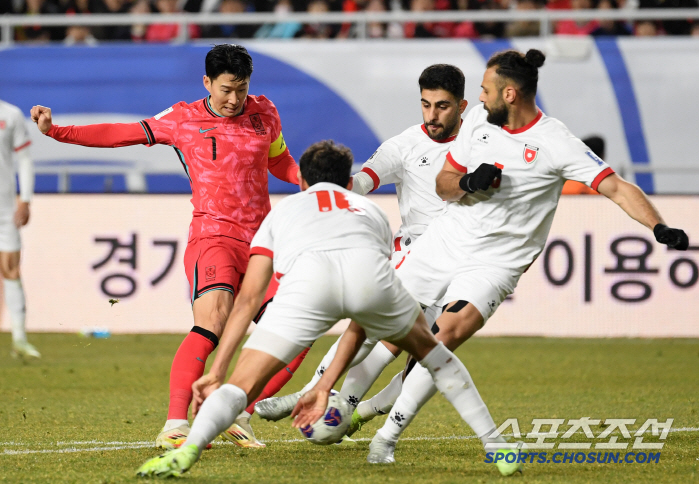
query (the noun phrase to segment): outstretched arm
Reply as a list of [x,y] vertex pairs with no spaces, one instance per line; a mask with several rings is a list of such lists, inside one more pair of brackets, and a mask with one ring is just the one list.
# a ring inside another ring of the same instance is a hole
[[351,321],[350,325],[342,336],[333,360],[314,387],[299,400],[292,413],[292,417],[296,417],[292,426],[302,428],[317,421],[324,413],[326,409],[330,392],[337,381],[344,373],[358,352],[366,337],[364,330],[355,322]]
[[666,226],[660,214],[645,194],[639,187],[624,180],[616,174],[611,174],[602,180],[597,188],[598,192],[604,195],[618,205],[632,218],[652,230],[658,242],[680,250],[688,250],[688,237],[682,229],[671,229]]
[[145,127],[140,123],[129,123],[99,124],[83,126],[71,126],[61,127],[52,124],[51,108],[36,105],[31,110],[31,118],[37,125],[41,132],[61,142],[91,147],[113,147],[128,146],[148,143],[148,138]]
[[193,384],[194,400],[193,412],[195,413],[205,398],[222,384],[225,379],[230,363],[249,326],[260,307],[273,272],[272,258],[265,255],[255,254],[250,257],[249,264],[238,295],[235,300],[232,312],[229,316],[217,350],[217,353],[210,371]]
[[277,178],[283,181],[297,185],[299,184],[298,173],[299,167],[291,155],[286,144],[282,133],[280,133],[277,139],[271,144],[268,155],[269,156],[268,167],[269,171]]

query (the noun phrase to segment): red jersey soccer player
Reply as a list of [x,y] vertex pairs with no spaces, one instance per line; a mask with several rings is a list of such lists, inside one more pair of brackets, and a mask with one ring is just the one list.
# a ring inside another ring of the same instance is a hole
[[[298,166],[291,156],[283,138],[279,116],[273,103],[263,96],[247,95],[253,67],[252,60],[244,46],[224,44],[215,46],[206,55],[204,85],[210,96],[190,104],[180,102],[151,118],[138,123],[59,127],[52,124],[50,108],[35,105],[30,113],[41,132],[61,142],[96,147],[115,147],[142,144],[166,144],[174,148],[191,183],[194,211],[184,258],[186,273],[190,284],[194,326],[177,351],[171,369],[168,419],[155,444],[163,448],[177,447],[189,433],[187,415],[192,396],[192,383],[202,376],[207,358],[217,345],[231,310],[248,262],[250,241],[270,209],[267,179],[267,170],[280,179],[298,185]],[[255,438],[249,423],[248,413],[222,435],[242,447],[264,447]],[[278,381],[279,388],[289,379],[300,361],[291,363],[289,371],[283,370]]]

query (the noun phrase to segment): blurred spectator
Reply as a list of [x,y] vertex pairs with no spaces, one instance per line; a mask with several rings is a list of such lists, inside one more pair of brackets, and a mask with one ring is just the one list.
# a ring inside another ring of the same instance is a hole
[[[311,24],[304,24],[296,35],[296,37],[302,38],[325,39],[333,38],[339,30],[339,26],[322,23],[315,23]],[[329,12],[329,3],[325,0],[311,0],[308,5],[307,12],[313,14],[321,14]]]
[[[18,27],[16,31],[16,40],[22,41],[37,42],[59,41],[64,39],[65,29],[60,27],[47,27],[37,25],[33,26],[28,26]],[[50,0],[26,0],[20,12],[27,15],[48,14],[61,14],[60,9],[58,5]]]
[[691,36],[695,37],[699,37],[699,22],[695,21],[695,23],[693,23],[691,32]]
[[[596,36],[624,36],[631,35],[631,29],[625,22],[610,20],[599,20],[597,28],[591,32],[591,35]],[[616,0],[599,0],[596,8],[602,10],[619,9]]]
[[[557,34],[576,35],[589,35],[600,26],[598,20],[583,20],[579,21],[571,20],[562,20],[557,23],[555,31]],[[591,0],[571,0],[571,9],[576,10],[591,9],[592,5]]]
[[[148,14],[152,12],[149,1],[147,0],[136,0],[129,9],[129,13],[133,15]],[[132,40],[137,41],[145,40],[148,27],[146,24],[133,24],[130,29],[130,35]]]
[[653,21],[647,20],[643,20],[645,21],[640,21],[636,23],[635,28],[635,36],[654,36],[658,35],[658,29],[656,23]]
[[[260,25],[248,24],[241,24],[239,25],[207,25],[202,28],[202,37],[211,38],[252,38]],[[253,7],[244,0],[222,0],[218,11],[223,14],[239,14],[253,11]]]
[[[474,28],[479,37],[484,39],[501,38],[505,36],[505,23],[501,22],[474,22]],[[503,3],[497,0],[468,0],[468,10],[502,10],[509,7],[509,2]]]
[[[92,29],[93,34],[99,39],[104,40],[131,40],[131,27],[123,25],[118,26],[104,26]],[[121,14],[128,13],[132,5],[124,0],[101,0],[95,7],[94,13],[105,14]]]
[[[412,23],[408,22],[404,24],[404,36],[407,38],[422,38],[445,37],[451,37],[455,25],[451,22]],[[410,5],[410,10],[414,12],[424,12],[438,10],[448,10],[451,6],[448,0],[411,0]]]
[[[180,26],[177,24],[152,24],[146,29],[145,40],[149,42],[168,42],[178,38]],[[156,0],[156,8],[159,13],[170,14],[181,13],[177,6],[178,0]],[[190,39],[197,38],[200,36],[200,28],[196,25],[189,25],[188,33]]]
[[[533,20],[527,21],[523,20],[508,23],[506,27],[505,32],[507,37],[517,37],[538,36],[540,33],[540,22]],[[515,9],[519,11],[538,10],[543,8],[543,3],[539,0],[519,0],[516,4]]]
[[[266,24],[259,28],[255,34],[255,38],[293,38],[301,28],[301,24],[297,22],[286,22],[288,23]],[[278,1],[274,8],[274,12],[278,14],[285,14],[293,11],[293,6],[290,0],[278,0]]]
[[66,31],[66,36],[63,43],[68,46],[81,45],[85,45],[94,46],[98,43],[96,38],[92,34],[89,27],[84,26],[69,26]]
[[[697,0],[640,0],[639,8],[698,8],[699,4]],[[658,23],[664,33],[670,35],[690,35],[693,25],[692,21],[684,20],[666,20]],[[641,30],[647,30],[650,32],[650,27],[645,27]],[[656,24],[656,31],[658,31],[658,27]]]

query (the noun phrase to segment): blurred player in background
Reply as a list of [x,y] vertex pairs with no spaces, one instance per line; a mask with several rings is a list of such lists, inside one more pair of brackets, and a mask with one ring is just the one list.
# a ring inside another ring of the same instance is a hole
[[[313,145],[300,157],[302,192],[285,198],[270,212],[252,241],[250,264],[210,372],[195,383],[195,410],[199,408],[190,435],[181,447],[146,462],[138,471],[139,476],[178,477],[195,465],[205,446],[224,430],[261,390],[266,381],[341,319],[348,317],[353,319],[343,337],[332,362],[313,389],[306,393],[296,406],[294,427],[301,428],[316,421],[325,414],[330,390],[362,347],[365,338],[390,341],[414,355],[433,377],[435,383],[461,415],[483,403],[469,391],[468,372],[458,358],[434,338],[418,304],[401,285],[389,259],[392,237],[387,217],[373,202],[348,190],[351,186],[352,153],[346,148],[324,140]],[[250,321],[261,302],[274,271],[282,277],[277,294],[243,348],[228,383],[224,384],[229,364],[244,336]],[[518,471],[519,464],[500,461],[497,466],[501,474],[508,475]],[[518,452],[503,448],[504,454]],[[500,448],[507,444],[499,437]]]
[[[444,211],[446,204],[435,192],[435,179],[442,167],[443,161],[461,126],[461,116],[468,105],[464,98],[465,80],[464,75],[458,67],[445,64],[436,64],[426,68],[421,74],[418,82],[420,89],[423,123],[413,126],[382,144],[353,178],[352,192],[366,195],[383,185],[395,183],[402,224],[394,236],[391,256],[394,267],[400,263],[418,238],[432,221]],[[340,393],[355,408],[383,369],[395,359],[401,350],[389,343],[366,340],[365,345],[375,347],[362,362],[353,361]],[[289,416],[300,397],[314,386],[332,360],[339,343],[339,339],[323,358],[312,379],[300,392],[259,402],[256,409],[261,418],[275,421]],[[383,399],[392,405],[400,392],[403,376],[402,372],[389,384],[390,395],[385,392],[372,403],[380,409],[384,407]],[[436,305],[426,310],[427,322],[432,326],[441,309]],[[361,417],[355,413],[351,433],[363,423]]]
[[[19,108],[0,100],[0,166],[2,183],[0,187],[0,269],[2,273],[4,297],[10,317],[12,337],[12,356],[39,358],[40,354],[34,346],[27,342],[25,327],[26,306],[25,297],[20,275],[20,265],[21,243],[19,229],[28,223],[30,216],[30,203],[34,188],[34,175],[33,164],[28,148],[31,143],[25,124],[25,119]],[[15,177],[18,174],[20,192],[18,200],[17,196]],[[17,162],[17,169],[15,169],[13,153]]]
[[[489,59],[482,83],[481,106],[469,112],[436,180],[437,195],[450,202],[444,214],[436,219],[417,242],[396,272],[408,291],[424,306],[443,300],[448,303],[437,321],[440,331],[435,337],[453,352],[483,326],[507,296],[513,292],[521,276],[543,250],[565,180],[571,179],[585,184],[618,204],[628,215],[653,231],[658,242],[679,250],[688,249],[688,237],[682,230],[668,228],[655,208],[638,187],[623,180],[558,120],[545,116],[535,105],[539,69],[546,58],[539,50],[531,49],[525,55],[514,50],[498,53]],[[421,408],[437,391],[429,372],[416,366],[405,379],[402,390],[385,423],[372,440],[367,460],[371,463],[393,463],[396,441]],[[485,446],[495,428],[486,406],[471,406],[467,411],[468,421]],[[471,383],[471,391],[477,394],[476,386]]]
[[[171,448],[179,446],[189,433],[188,410],[192,396],[192,385],[203,373],[208,355],[216,348],[247,267],[250,241],[270,209],[267,176],[268,171],[283,181],[298,184],[298,166],[291,156],[284,140],[280,118],[274,104],[265,97],[248,95],[253,60],[243,46],[225,44],[213,47],[206,56],[203,83],[210,96],[190,104],[180,102],[149,119],[136,123],[60,127],[52,124],[50,108],[34,106],[31,113],[41,132],[62,142],[97,147],[164,144],[174,148],[192,186],[193,217],[184,258],[186,273],[190,284],[194,326],[177,351],[171,368],[169,409],[166,423],[156,440],[156,447]],[[249,423],[249,414],[241,414],[239,420],[221,435],[242,447],[264,447],[255,437]]]

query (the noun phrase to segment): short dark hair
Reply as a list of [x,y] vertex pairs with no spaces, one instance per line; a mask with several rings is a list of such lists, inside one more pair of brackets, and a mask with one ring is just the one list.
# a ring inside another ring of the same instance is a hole
[[500,76],[508,79],[515,83],[523,97],[528,99],[534,97],[537,91],[538,77],[538,68],[544,64],[545,56],[542,52],[536,49],[531,49],[525,54],[515,50],[508,50],[494,54],[489,60],[487,64],[487,68],[497,66],[496,73]]
[[331,140],[324,140],[311,145],[301,156],[299,160],[300,169],[302,176],[310,186],[323,182],[333,183],[344,188],[348,185],[350,179],[353,162],[353,156],[350,149]]
[[253,71],[253,64],[251,56],[243,46],[234,44],[221,44],[215,46],[206,54],[205,65],[206,74],[212,81],[222,74],[227,73],[235,76],[235,81],[244,80],[250,77]]
[[424,69],[420,76],[419,81],[420,90],[433,90],[442,89],[450,93],[459,101],[464,99],[465,83],[465,78],[463,73],[457,66],[446,64],[435,64]]

